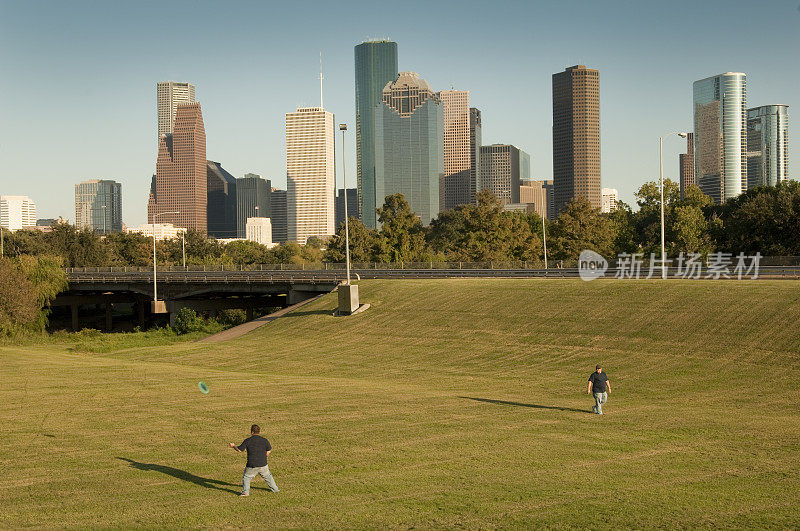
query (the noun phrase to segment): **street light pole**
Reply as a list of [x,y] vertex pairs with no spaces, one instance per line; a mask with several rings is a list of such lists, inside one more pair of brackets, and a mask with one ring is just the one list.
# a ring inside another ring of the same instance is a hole
[[181,231],[182,241],[182,256],[183,268],[185,271],[186,267],[186,261],[185,240],[185,231]]
[[344,207],[345,226],[346,248],[346,266],[347,284],[350,285],[350,262],[349,239],[349,226],[347,204],[346,166],[345,165],[346,154],[345,149],[345,132],[347,129],[347,124],[340,124],[339,128],[342,132],[342,150],[343,172]]
[[674,134],[682,138],[686,137],[688,133],[680,132],[672,132],[659,138],[659,148],[660,188],[660,210],[661,232],[661,253],[662,275],[662,279],[667,279],[667,273],[665,253],[665,224],[664,220],[665,216],[664,193],[663,172],[663,138]]
[[156,249],[155,226],[155,220],[158,216],[171,214],[176,215],[181,213],[179,212],[162,212],[153,215],[152,219],[151,226],[153,241],[153,277],[154,303],[158,301],[157,294],[157,266]]

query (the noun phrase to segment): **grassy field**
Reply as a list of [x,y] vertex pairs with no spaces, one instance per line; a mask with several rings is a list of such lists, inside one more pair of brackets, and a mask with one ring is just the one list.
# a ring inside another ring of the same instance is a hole
[[[332,318],[335,293],[237,340],[223,344],[184,343],[101,352],[78,352],[66,345],[0,346],[0,527],[260,526],[277,527],[673,527],[800,527],[800,385],[800,284],[788,281],[710,281],[446,280],[361,282],[361,298],[373,307],[351,318]],[[258,478],[249,498],[237,498],[244,458],[226,447],[229,441],[241,442],[255,421],[274,445],[269,465],[282,492],[268,493]],[[598,360],[605,364],[614,389],[603,416],[592,415],[585,381]],[[208,396],[197,391],[200,379],[212,385]]]

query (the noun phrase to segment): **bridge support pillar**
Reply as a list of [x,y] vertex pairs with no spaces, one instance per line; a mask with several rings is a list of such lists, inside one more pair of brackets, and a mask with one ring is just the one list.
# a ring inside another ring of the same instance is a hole
[[74,303],[70,305],[71,311],[71,322],[73,331],[78,331],[79,327],[78,311],[78,304]]
[[288,291],[287,297],[287,301],[288,305],[293,305],[313,297],[319,294],[318,292],[308,291],[303,291],[292,288]]
[[112,310],[112,302],[106,302],[105,307],[105,325],[106,331],[110,331],[113,329]]
[[139,326],[144,326],[145,322],[145,306],[146,302],[141,298],[139,298],[136,303],[137,317]]
[[252,321],[254,316],[254,310],[252,306],[250,306],[246,308],[246,320],[248,321]]

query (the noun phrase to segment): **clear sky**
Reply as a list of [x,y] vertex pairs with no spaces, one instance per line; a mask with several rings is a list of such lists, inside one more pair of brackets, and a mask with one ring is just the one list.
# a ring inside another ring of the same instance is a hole
[[[727,71],[747,72],[748,106],[782,103],[790,106],[790,177],[799,178],[800,122],[800,0],[668,2],[635,1],[353,2],[70,1],[0,1],[0,194],[29,195],[36,201],[39,218],[62,216],[74,221],[74,184],[85,179],[108,178],[123,183],[123,219],[129,226],[145,222],[147,196],[156,158],[156,82],[169,80],[194,82],[202,106],[207,138],[207,155],[238,177],[250,171],[272,180],[273,186],[285,187],[284,114],[302,105],[319,104],[319,51],[324,53],[325,107],[336,114],[336,122],[354,123],[353,46],[368,38],[387,37],[398,43],[400,70],[415,70],[437,90],[451,88],[470,91],[470,104],[482,111],[484,143],[512,143],[531,154],[533,177],[552,178],[551,105],[551,74],[578,63],[600,70],[602,185],[619,189],[622,201],[633,203],[633,193],[643,181],[658,178],[658,137],[666,132],[692,129],[692,81]],[[665,177],[677,178],[677,153],[685,151],[685,142],[675,137],[665,142]],[[352,126],[346,145],[348,184],[355,186],[355,134]]]

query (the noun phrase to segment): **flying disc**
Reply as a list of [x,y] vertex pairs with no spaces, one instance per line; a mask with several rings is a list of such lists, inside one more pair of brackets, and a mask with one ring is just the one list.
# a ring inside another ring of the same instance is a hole
[[198,387],[200,391],[204,394],[205,394],[209,393],[210,389],[210,388],[205,382],[201,381],[199,382],[198,383]]

